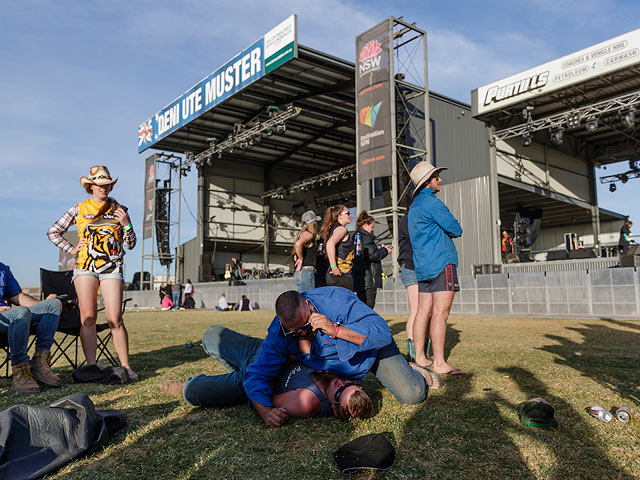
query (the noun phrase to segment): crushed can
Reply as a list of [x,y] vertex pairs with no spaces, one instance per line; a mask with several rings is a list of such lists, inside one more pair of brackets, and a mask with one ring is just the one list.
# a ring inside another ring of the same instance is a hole
[[636,413],[634,408],[623,405],[616,410],[616,416],[617,420],[621,422],[626,423],[630,421],[632,416]]
[[598,419],[606,423],[610,422],[614,416],[610,412],[603,407],[595,405],[586,409],[589,414]]

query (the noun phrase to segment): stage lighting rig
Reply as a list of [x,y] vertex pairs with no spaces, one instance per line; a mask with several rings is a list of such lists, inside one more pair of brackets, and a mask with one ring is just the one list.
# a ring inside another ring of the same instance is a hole
[[580,123],[580,113],[579,109],[571,112],[570,111],[567,115],[567,120],[566,118],[567,126],[569,129],[573,129],[579,127]]
[[620,110],[620,118],[621,124],[624,129],[628,131],[633,130],[635,123],[635,110],[631,105],[630,107],[626,107]]
[[530,133],[528,132],[522,134],[522,144],[524,147],[528,147],[530,146],[532,142],[532,138]]
[[555,126],[550,129],[550,139],[551,143],[555,146],[559,146],[563,143],[563,139],[564,131],[563,127],[559,126]]
[[261,196],[261,198],[283,198],[283,197],[294,193],[308,190],[317,185],[319,186],[328,185],[339,180],[347,179],[355,175],[355,165],[350,165],[331,172],[326,173],[313,177],[308,178],[284,187],[280,187],[264,192]]
[[597,118],[592,116],[592,117],[587,118],[586,123],[586,131],[591,132],[595,131],[598,127],[598,122]]

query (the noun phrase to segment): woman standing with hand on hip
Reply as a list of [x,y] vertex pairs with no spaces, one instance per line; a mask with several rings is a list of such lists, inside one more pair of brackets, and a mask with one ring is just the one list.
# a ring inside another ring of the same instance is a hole
[[[118,204],[115,199],[108,196],[118,179],[113,180],[106,166],[92,166],[88,177],[81,177],[80,182],[91,198],[73,206],[48,230],[47,236],[55,245],[66,252],[76,256],[73,279],[78,299],[81,321],[80,337],[87,364],[91,365],[96,363],[97,340],[96,336],[97,298],[98,286],[101,291],[107,319],[112,334],[114,346],[122,366],[126,368],[131,381],[139,380],[137,374],[130,368],[129,359],[128,333],[122,319],[121,308],[123,292],[123,246],[130,250],[136,245],[136,237],[126,207]],[[74,247],[62,236],[73,223],[78,227],[79,243]]]
[[303,214],[301,219],[302,227],[296,238],[294,245],[294,263],[295,267],[294,280],[299,292],[315,289],[316,252],[317,254],[317,231],[318,229],[317,222],[322,219],[312,211],[308,211]]
[[326,251],[326,256],[330,265],[326,277],[327,285],[342,287],[353,291],[353,283],[352,270],[355,251],[354,241],[346,227],[351,221],[351,214],[347,207],[343,205],[336,205],[338,206],[329,207],[325,213],[321,230]]

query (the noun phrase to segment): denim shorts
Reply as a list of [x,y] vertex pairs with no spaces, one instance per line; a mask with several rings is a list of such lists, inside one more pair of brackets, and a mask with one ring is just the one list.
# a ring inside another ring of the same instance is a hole
[[416,274],[415,270],[407,268],[403,264],[401,272],[401,280],[406,289],[410,286],[418,283]]
[[98,273],[86,270],[80,269],[73,269],[73,276],[72,281],[76,279],[77,277],[85,275],[93,276],[94,277],[101,281],[105,279],[112,279],[123,280],[123,273]]

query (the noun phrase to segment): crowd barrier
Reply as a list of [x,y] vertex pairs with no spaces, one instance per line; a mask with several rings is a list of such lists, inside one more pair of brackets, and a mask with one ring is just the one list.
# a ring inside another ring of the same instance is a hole
[[[611,268],[598,270],[530,272],[476,275],[463,275],[459,276],[461,291],[457,293],[451,310],[452,314],[479,315],[519,315],[555,317],[560,316],[578,316],[582,317],[640,319],[640,271],[636,268]],[[295,288],[292,277],[286,278],[248,281],[242,286],[229,286],[225,283],[196,284],[194,297],[197,308],[214,309],[222,292],[229,302],[237,302],[243,294],[262,309],[273,310],[276,298],[283,292]],[[390,279],[384,280],[384,288],[378,291],[375,310],[382,314],[408,314],[406,291],[401,282]],[[159,308],[159,299],[157,291],[127,291],[124,298],[133,298],[133,308]]]

